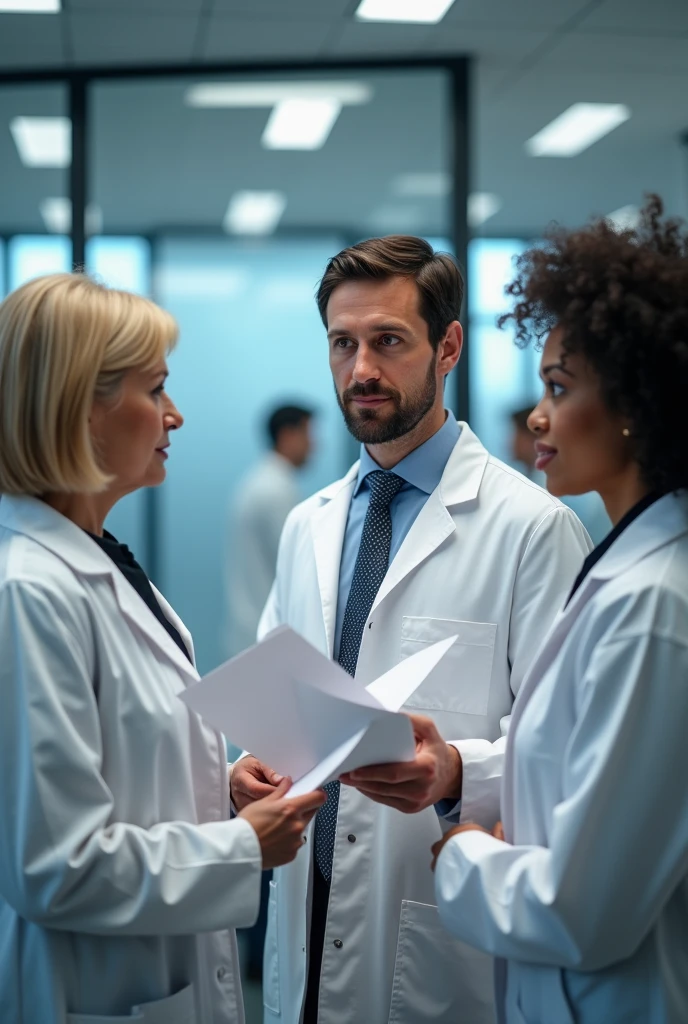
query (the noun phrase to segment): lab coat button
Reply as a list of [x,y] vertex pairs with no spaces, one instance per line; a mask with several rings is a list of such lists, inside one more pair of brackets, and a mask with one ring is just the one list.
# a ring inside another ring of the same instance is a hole
[[340,949],[343,947],[343,943],[341,939],[335,939],[333,943],[335,947],[335,948]]
[[355,843],[356,841],[356,836],[352,834],[348,834],[347,838],[350,843]]
[[216,972],[216,976],[219,981],[223,981],[227,974],[227,967],[219,967]]

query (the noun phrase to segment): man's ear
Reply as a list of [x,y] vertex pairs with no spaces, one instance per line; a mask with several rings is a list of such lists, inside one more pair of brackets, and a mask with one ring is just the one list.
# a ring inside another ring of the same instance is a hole
[[450,323],[447,328],[443,339],[442,339],[438,348],[438,368],[441,374],[448,375],[458,362],[460,357],[463,345],[463,328],[458,320]]

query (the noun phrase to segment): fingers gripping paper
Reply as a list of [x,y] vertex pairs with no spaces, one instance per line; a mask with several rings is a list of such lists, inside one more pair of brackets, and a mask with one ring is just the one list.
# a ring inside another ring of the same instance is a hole
[[325,784],[343,773],[366,765],[412,760],[416,747],[410,720],[398,711],[457,639],[453,636],[430,646],[405,660],[366,687],[288,627],[281,627],[269,634],[262,642],[222,665],[178,696],[234,744],[249,751],[283,775],[288,775],[295,781],[288,795],[296,796]]

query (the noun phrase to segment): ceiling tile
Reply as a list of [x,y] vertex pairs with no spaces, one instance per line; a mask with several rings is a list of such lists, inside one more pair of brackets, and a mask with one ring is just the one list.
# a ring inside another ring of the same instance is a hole
[[482,60],[502,59],[514,64],[527,57],[549,38],[549,32],[532,30],[483,28],[467,25],[454,24],[445,28],[437,26],[428,42],[427,50],[435,53],[476,54]]
[[288,21],[283,18],[272,20],[257,19],[236,20],[226,16],[217,15],[212,18],[204,31],[203,59],[208,60],[230,59],[235,60],[277,60],[297,57],[314,58],[325,40],[330,29],[328,22]]
[[285,21],[285,8],[288,8],[289,17],[297,19],[308,18],[323,21],[332,21],[350,13],[356,5],[354,0],[214,0],[213,9],[215,13],[235,16],[239,19],[246,16],[259,17],[274,15]]
[[688,2],[684,0],[654,0],[650,3],[645,0],[605,0],[605,2],[591,12],[582,23],[581,27],[584,31],[600,29],[620,33],[632,33],[670,36],[676,33],[688,32]]
[[164,18],[158,14],[135,14],[124,11],[117,14],[96,14],[74,11],[70,16],[71,30],[75,62],[80,65],[151,64],[187,61],[191,59],[198,26],[198,17],[193,15],[165,14]]
[[204,0],[69,0],[68,8],[70,12],[81,11],[96,14],[110,14],[114,16],[123,11],[140,12],[146,14],[152,13],[165,14],[170,12],[177,13],[197,14],[202,10]]
[[35,69],[48,68],[62,65],[64,60],[61,19],[60,15],[22,15],[0,14],[0,72],[22,69]]
[[411,24],[385,24],[356,22],[352,21],[343,22],[340,31],[333,33],[324,51],[331,56],[349,56],[354,57],[387,56],[395,54],[422,56],[430,44],[435,26]]
[[587,33],[577,32],[562,36],[542,58],[537,66],[571,67],[581,69],[593,69],[606,73],[627,71],[643,74],[647,73],[688,72],[688,38],[667,38],[648,35],[636,36],[611,36],[605,33]]
[[452,25],[464,23],[485,27],[494,27],[500,30],[507,28],[519,28],[527,30],[552,30],[558,28],[586,7],[589,0],[507,0],[456,0],[441,23],[448,28]]

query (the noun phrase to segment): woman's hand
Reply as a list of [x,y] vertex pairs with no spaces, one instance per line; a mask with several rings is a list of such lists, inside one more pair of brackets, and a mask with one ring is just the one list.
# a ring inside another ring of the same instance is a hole
[[249,755],[240,759],[232,765],[230,781],[230,790],[232,801],[239,812],[250,804],[265,797],[274,792],[276,787],[283,781],[283,777],[253,756]]
[[439,840],[432,847],[433,858],[431,866],[432,871],[435,871],[438,858],[443,848],[448,841],[455,836],[468,831],[480,831],[492,836],[501,841],[505,841],[504,832],[501,821],[498,821],[491,832],[479,825],[470,823],[459,825],[450,830]]
[[290,799],[284,798],[291,784],[288,779],[284,779],[268,796],[246,805],[238,816],[249,822],[256,833],[260,844],[264,870],[275,868],[293,861],[303,844],[303,834],[308,824],[316,812],[326,801],[327,795],[322,789]]

